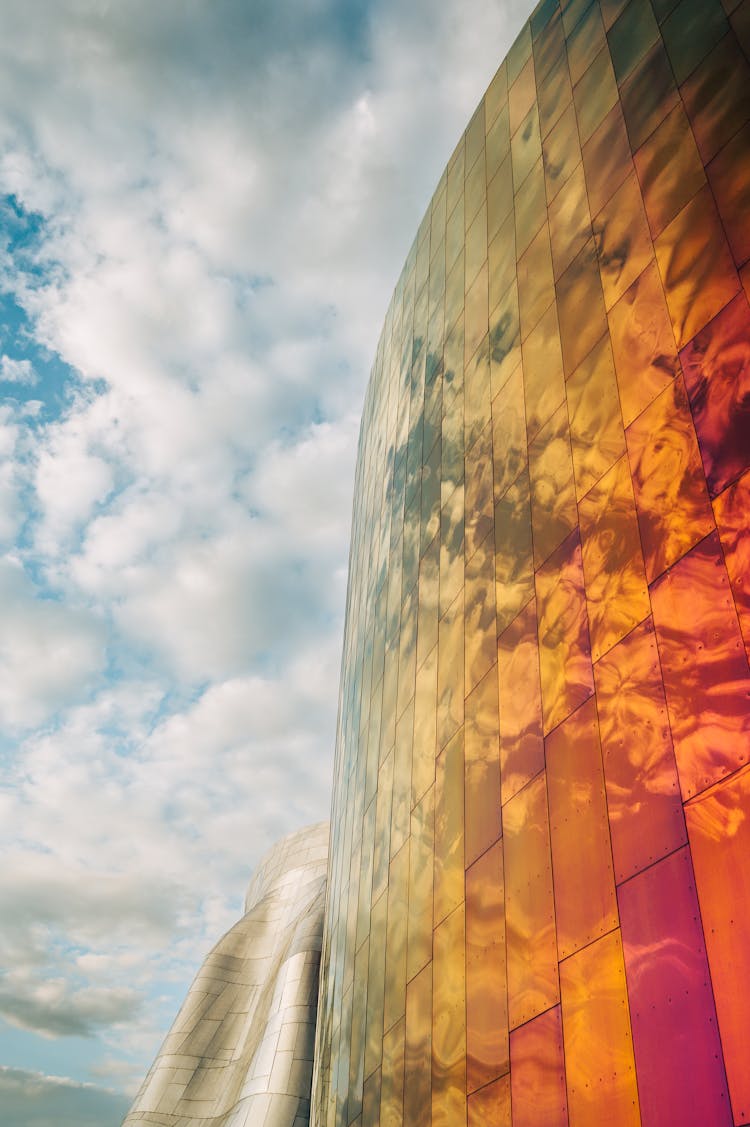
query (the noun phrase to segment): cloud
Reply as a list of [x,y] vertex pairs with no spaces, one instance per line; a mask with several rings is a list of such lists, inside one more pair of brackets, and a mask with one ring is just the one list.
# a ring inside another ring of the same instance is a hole
[[[0,255],[0,286],[26,315],[22,330],[2,341],[0,375],[20,389],[38,373],[35,405],[0,409],[0,715],[8,742],[6,784],[0,792],[0,963],[6,967],[0,1007],[10,1020],[64,1043],[91,1034],[90,1068],[131,1076],[144,1068],[204,952],[238,915],[245,883],[262,852],[282,833],[328,815],[354,460],[363,392],[385,306],[428,198],[463,126],[524,16],[527,3],[315,0],[264,6],[237,0],[100,5],[72,0],[42,0],[34,5],[7,5],[0,47],[0,187],[11,196],[15,226]],[[21,1087],[30,1108],[35,1083],[51,1101],[60,1082],[42,1078]],[[72,1089],[80,1100],[105,1099],[98,1089]],[[52,378],[43,373],[49,356],[63,362]]]
[[117,1127],[128,1110],[129,1100],[120,1093],[91,1084],[82,1084],[64,1077],[47,1076],[42,1073],[0,1066],[0,1104],[5,1127]]
[[12,730],[43,723],[54,711],[82,694],[102,667],[104,656],[104,633],[101,623],[87,611],[47,598],[41,598],[17,561],[7,557],[0,561],[0,600],[5,608],[0,620],[0,721]]
[[0,381],[31,386],[38,382],[38,377],[28,359],[17,360],[3,354],[0,358]]

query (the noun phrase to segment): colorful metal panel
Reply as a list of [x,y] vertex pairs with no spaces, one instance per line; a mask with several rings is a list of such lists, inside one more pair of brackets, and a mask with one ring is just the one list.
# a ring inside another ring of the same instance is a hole
[[750,411],[750,0],[541,0],[501,64],[437,185],[387,312],[364,408],[356,482],[332,825],[332,844],[313,1107],[315,1127],[631,1124],[750,1124],[750,993],[750,840]]

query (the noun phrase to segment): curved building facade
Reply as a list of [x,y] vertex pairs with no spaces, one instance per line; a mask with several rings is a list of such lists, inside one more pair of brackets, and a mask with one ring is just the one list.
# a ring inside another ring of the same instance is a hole
[[750,673],[750,1],[738,0],[543,0],[502,63],[442,176],[398,282],[380,338],[363,415],[356,483],[313,1103],[316,1127],[556,1127],[560,1125],[737,1125],[750,1123]]
[[125,1127],[305,1127],[310,1122],[310,1096],[328,848],[328,824],[320,824],[289,835],[276,844],[261,861],[247,892],[244,917],[220,940],[207,957],[125,1121]]

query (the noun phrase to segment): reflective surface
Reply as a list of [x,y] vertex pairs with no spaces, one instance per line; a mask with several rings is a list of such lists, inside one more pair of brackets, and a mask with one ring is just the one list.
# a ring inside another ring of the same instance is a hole
[[541,0],[498,70],[438,184],[387,311],[364,408],[357,472],[333,814],[333,836],[314,1103],[316,1127],[626,1125],[749,1125],[750,839],[750,302],[750,0]]
[[217,944],[206,959],[125,1120],[126,1127],[298,1127],[309,1124],[319,969],[328,851],[328,824],[321,824],[282,838],[263,858],[248,889],[244,916]]

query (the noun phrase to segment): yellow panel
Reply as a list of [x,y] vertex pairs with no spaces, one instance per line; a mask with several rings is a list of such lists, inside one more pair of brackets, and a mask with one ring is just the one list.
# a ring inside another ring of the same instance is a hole
[[499,841],[466,871],[466,939],[467,1091],[472,1092],[508,1072],[509,1066],[503,868],[502,845]]
[[438,647],[435,646],[417,672],[414,715],[414,734],[412,750],[411,806],[415,804],[433,783],[436,748],[436,715]]
[[464,487],[462,482],[450,494],[443,504],[441,512],[439,612],[442,617],[458,594],[463,584],[464,542]]
[[411,817],[411,833],[409,859],[409,892],[406,977],[408,981],[429,962],[432,955],[433,902],[433,862],[435,841],[434,826],[435,789],[433,785],[414,808]]
[[464,898],[464,747],[462,730],[453,738],[437,759],[435,792],[434,859],[434,923],[438,925]]
[[402,1127],[403,1121],[404,1073],[405,1041],[405,1022],[403,1018],[386,1033],[383,1039],[383,1054],[379,1127]]
[[[501,831],[500,816],[500,762],[499,758],[497,670],[493,664],[482,680],[465,700],[466,716],[464,734],[465,764],[465,865],[469,865],[499,837]],[[493,657],[495,653],[495,641],[493,636]]]
[[621,937],[618,929],[573,955],[560,964],[560,978],[569,1115],[571,1127],[636,1127],[641,1126]]
[[465,1011],[465,931],[464,908],[463,902],[435,929],[434,946],[433,992],[432,1077],[432,1127],[466,1127],[466,1034]]
[[547,227],[543,226],[531,243],[518,262],[518,296],[520,315],[521,334],[524,339],[536,325],[543,314],[555,298],[555,290],[549,234]]
[[496,501],[500,499],[515,480],[527,462],[527,437],[525,417],[523,372],[520,364],[492,400],[492,431],[494,496]]
[[523,343],[523,385],[525,389],[526,417],[528,439],[532,440],[542,426],[565,399],[565,383],[556,307],[553,303]]
[[408,841],[390,863],[388,890],[384,1008],[384,1027],[387,1031],[405,1013],[408,900],[409,855]]
[[495,572],[494,536],[489,534],[467,562],[465,570],[465,690],[468,695],[494,664],[496,659]]
[[495,563],[497,628],[500,633],[513,619],[534,594],[532,547],[532,532],[528,474],[524,469],[495,506]]
[[439,625],[437,695],[437,746],[442,749],[463,723],[464,683],[464,612],[462,591],[442,618]]
[[501,791],[503,805],[543,769],[544,761],[536,604],[533,597],[521,613],[498,638],[498,672],[500,727]]
[[420,973],[408,983],[406,997],[405,1062],[405,1076],[403,1110],[404,1122],[412,1127],[431,1127],[431,1070],[432,1048],[432,964],[424,967]]

